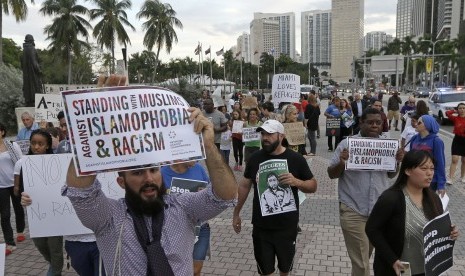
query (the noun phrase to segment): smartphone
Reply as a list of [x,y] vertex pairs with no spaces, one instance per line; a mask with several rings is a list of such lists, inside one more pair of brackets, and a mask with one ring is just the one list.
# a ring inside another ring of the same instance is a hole
[[404,269],[402,270],[401,271],[400,275],[403,276],[409,276],[413,275],[411,273],[410,263],[408,262],[401,262],[402,266],[403,264]]

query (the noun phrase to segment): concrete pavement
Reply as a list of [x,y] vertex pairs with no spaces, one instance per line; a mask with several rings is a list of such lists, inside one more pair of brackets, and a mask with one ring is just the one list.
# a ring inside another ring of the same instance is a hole
[[[347,254],[339,222],[337,190],[337,180],[329,180],[326,171],[332,153],[327,152],[326,138],[323,134],[318,140],[317,155],[308,160],[311,169],[318,181],[318,189],[315,194],[307,195],[307,198],[300,207],[300,224],[303,231],[298,235],[296,255],[292,275],[350,275],[351,264]],[[203,275],[258,275],[253,254],[251,235],[252,226],[250,222],[251,215],[252,192],[244,207],[241,215],[243,223],[242,232],[236,235],[231,225],[232,210],[228,210],[209,222],[212,230],[211,259],[205,262],[203,271]],[[6,258],[6,275],[45,275],[48,266],[36,249],[29,238],[24,242],[19,244],[13,254]],[[449,208],[453,222],[457,225],[463,234],[465,231],[465,214],[462,209],[465,204],[465,184],[458,183],[447,187],[447,192],[451,198]],[[465,239],[462,235],[456,243],[454,250],[454,266],[446,275],[465,275]],[[450,163],[450,146],[452,141],[450,137],[441,135],[445,145],[446,151],[447,167]],[[63,275],[77,275],[71,270],[67,270],[65,266]],[[324,117],[320,116],[321,131],[324,135]],[[392,138],[398,138],[401,132],[391,131]],[[239,182],[242,177],[241,173],[235,172],[236,178]],[[322,101],[322,110],[323,112],[327,101]],[[233,157],[231,156],[231,165],[233,165]]]

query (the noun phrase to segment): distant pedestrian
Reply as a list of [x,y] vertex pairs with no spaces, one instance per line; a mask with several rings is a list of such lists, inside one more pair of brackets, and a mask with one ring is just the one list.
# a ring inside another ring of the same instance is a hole
[[356,93],[354,96],[354,101],[351,102],[351,107],[354,118],[353,133],[356,134],[359,132],[359,122],[364,110],[366,109],[369,104],[365,99],[361,99],[360,93]]
[[400,104],[402,104],[402,102],[397,92],[394,92],[392,96],[389,98],[388,103],[388,114],[387,116],[389,124],[389,129],[391,129],[392,121],[393,118],[395,121],[395,130],[399,132],[398,126],[398,122],[400,118]]
[[405,131],[404,130],[407,124],[408,126],[410,122],[410,117],[409,115],[414,112],[415,112],[416,106],[415,98],[412,96],[410,96],[407,101],[402,107],[400,112],[401,116],[402,124],[401,131]]
[[[242,139],[242,132],[236,132],[231,134],[232,138],[232,144],[233,154],[235,161],[234,171],[242,171],[243,159],[243,151],[244,145]],[[234,110],[232,113],[232,118],[229,122],[229,126],[232,131],[233,127],[234,121],[239,121],[243,122],[241,118],[240,112],[238,110]]]
[[[340,118],[341,114],[339,109],[340,103],[340,99],[339,97],[335,97],[332,101],[332,102],[328,107],[324,113],[324,114],[327,118],[328,119]],[[328,135],[328,151],[331,152],[334,150],[337,145],[337,136],[332,135]],[[333,136],[335,139],[335,144],[333,147]]]
[[317,100],[315,95],[311,94],[309,97],[309,103],[306,107],[305,113],[305,117],[307,129],[307,136],[309,140],[310,144],[310,154],[308,155],[315,155],[316,153],[317,142],[316,137],[317,132],[319,125],[320,108],[318,104],[317,105]]
[[454,136],[451,148],[452,158],[449,175],[447,183],[453,184],[454,180],[455,172],[460,158],[461,160],[461,169],[460,178],[462,183],[465,183],[465,103],[459,103],[455,109],[446,111],[446,115],[450,121],[452,121],[454,125]]

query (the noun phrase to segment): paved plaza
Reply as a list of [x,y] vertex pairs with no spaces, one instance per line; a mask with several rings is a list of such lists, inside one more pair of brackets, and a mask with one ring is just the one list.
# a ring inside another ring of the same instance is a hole
[[[351,265],[346,250],[339,222],[337,190],[337,180],[330,180],[326,172],[332,153],[327,151],[327,140],[324,134],[324,116],[320,116],[320,121],[322,136],[318,139],[317,156],[308,159],[310,167],[318,182],[318,189],[315,194],[307,195],[307,199],[300,205],[300,225],[302,229],[302,233],[298,235],[297,248],[292,275],[350,275]],[[231,226],[232,210],[228,210],[209,222],[212,231],[211,258],[204,263],[203,275],[258,275],[253,256],[251,214],[252,192],[251,192],[241,214],[243,225],[241,234],[236,234]],[[449,208],[453,222],[457,224],[462,233],[454,248],[454,266],[446,275],[465,275],[465,231],[465,213],[463,209],[465,205],[465,184],[459,182],[446,188],[450,198]],[[6,258],[6,268],[5,275],[45,275],[48,268],[48,265],[33,245],[32,241],[28,238],[25,242],[19,243],[16,250]],[[450,166],[450,147],[452,140],[452,136],[442,133],[441,137],[445,143],[446,153],[446,165]],[[63,275],[77,275],[71,269],[67,269],[65,264]],[[398,138],[401,132],[391,131],[391,138]],[[242,177],[241,173],[234,172],[238,182]],[[322,101],[322,114],[323,112],[327,101]],[[230,165],[234,165],[232,155]]]

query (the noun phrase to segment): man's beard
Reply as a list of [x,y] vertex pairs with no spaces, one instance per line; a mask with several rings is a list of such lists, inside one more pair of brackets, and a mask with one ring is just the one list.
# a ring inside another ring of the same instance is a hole
[[278,146],[279,146],[280,142],[281,141],[277,140],[276,141],[270,144],[264,144],[262,140],[262,148],[265,152],[269,154],[275,151]]
[[[136,192],[127,186],[126,187],[125,199],[128,206],[137,213],[149,216],[153,216],[157,214],[162,211],[163,211],[164,207],[164,202],[163,197],[166,193],[166,189],[163,184],[159,187],[154,184],[146,184],[140,188],[139,192]],[[157,193],[156,197],[152,198],[148,200],[144,200],[141,195],[143,190],[147,188],[154,188]]]

